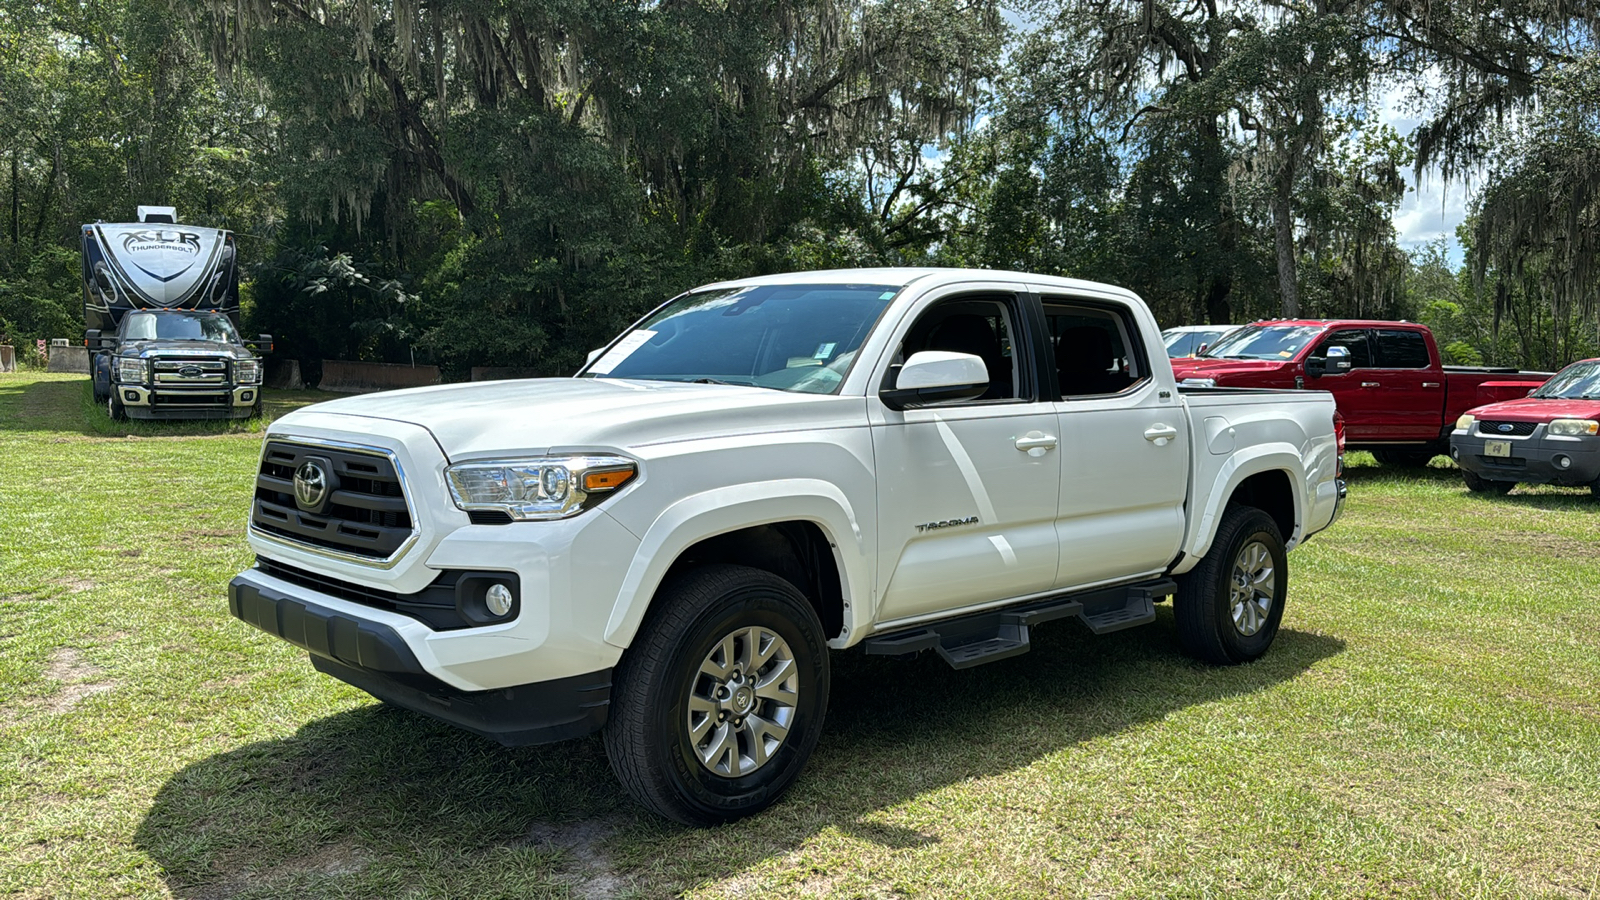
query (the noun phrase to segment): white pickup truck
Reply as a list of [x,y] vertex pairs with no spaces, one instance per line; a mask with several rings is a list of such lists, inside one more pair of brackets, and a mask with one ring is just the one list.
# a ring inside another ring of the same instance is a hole
[[258,562],[230,583],[232,614],[309,651],[315,668],[391,702],[512,745],[561,740],[601,730],[619,780],[647,808],[688,824],[726,822],[771,805],[794,780],[817,742],[828,700],[830,650],[899,656],[930,649],[958,668],[1026,653],[1033,625],[1070,616],[1098,634],[1154,621],[1154,604],[1171,596],[1181,645],[1217,664],[1248,662],[1268,650],[1285,609],[1287,551],[1336,520],[1344,494],[1335,404],[1326,392],[1178,389],[1153,316],[1133,293],[1097,283],[1004,272],[907,268],[797,273],[711,285],[669,300],[593,357],[578,377],[445,386],[334,400],[279,418],[265,434],[248,534]]

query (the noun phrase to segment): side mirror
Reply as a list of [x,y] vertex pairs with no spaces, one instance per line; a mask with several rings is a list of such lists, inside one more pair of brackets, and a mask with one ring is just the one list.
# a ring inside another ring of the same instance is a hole
[[880,392],[880,400],[889,408],[899,410],[916,408],[940,402],[970,399],[980,396],[987,390],[989,379],[986,365],[979,356],[945,351],[923,351],[912,355],[896,374],[894,387]]
[[271,353],[274,348],[274,340],[272,334],[259,334],[255,340],[248,340],[244,342],[247,347],[252,350],[263,355]]
[[1331,372],[1335,374],[1343,374],[1351,370],[1351,365],[1348,348],[1341,346],[1331,346],[1326,348],[1324,357],[1310,357],[1306,363],[1306,374],[1311,377],[1320,377]]
[[1195,349],[1191,355],[1193,357],[1199,357],[1203,355],[1208,348],[1209,344],[1202,342]]
[[605,348],[597,348],[588,352],[584,366],[587,366],[592,363],[601,356]]
[[85,331],[84,336],[84,346],[91,350],[100,349],[102,342],[102,332],[98,329],[90,329]]

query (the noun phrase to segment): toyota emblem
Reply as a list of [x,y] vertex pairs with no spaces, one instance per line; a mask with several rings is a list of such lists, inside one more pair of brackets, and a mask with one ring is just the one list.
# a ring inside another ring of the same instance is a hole
[[1514,429],[1512,425],[1508,423],[1503,423],[1498,426],[1498,430],[1502,433],[1511,433]]
[[295,497],[298,505],[304,510],[315,511],[320,507],[327,492],[327,474],[316,462],[307,460],[300,465],[295,472],[293,482]]

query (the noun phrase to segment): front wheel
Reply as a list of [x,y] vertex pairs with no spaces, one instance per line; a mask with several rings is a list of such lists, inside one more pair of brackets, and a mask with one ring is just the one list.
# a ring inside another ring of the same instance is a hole
[[116,422],[125,421],[127,418],[126,409],[122,401],[117,395],[114,387],[107,398],[107,409],[108,415],[112,421]]
[[1462,468],[1461,472],[1465,485],[1471,493],[1483,493],[1499,495],[1507,494],[1515,486],[1515,482],[1490,480],[1481,477]]
[[1255,507],[1231,506],[1225,512],[1209,551],[1196,567],[1178,579],[1178,589],[1173,602],[1179,640],[1187,654],[1220,665],[1244,663],[1262,656],[1271,645],[1281,622],[1287,586],[1286,552],[1278,527],[1271,517]]
[[617,777],[635,800],[660,815],[689,825],[713,825],[752,815],[775,802],[797,777],[820,737],[829,687],[829,658],[820,620],[808,600],[788,581],[759,569],[717,564],[683,573],[664,585],[616,673],[612,704],[605,731],[606,752]]

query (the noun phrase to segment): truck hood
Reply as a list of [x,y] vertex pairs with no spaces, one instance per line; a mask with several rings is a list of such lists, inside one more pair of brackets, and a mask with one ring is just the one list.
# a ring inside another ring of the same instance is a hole
[[180,355],[190,357],[209,357],[229,359],[250,359],[254,355],[246,348],[221,342],[194,340],[146,340],[123,344],[118,350],[118,356],[148,358],[166,355]]
[[1516,421],[1546,423],[1557,418],[1600,419],[1600,400],[1564,399],[1542,399],[1529,397],[1489,404],[1467,411],[1476,418],[1500,421]]
[[1180,381],[1187,378],[1216,378],[1219,385],[1224,385],[1226,377],[1250,374],[1263,374],[1277,372],[1290,364],[1288,360],[1280,361],[1247,359],[1186,358],[1172,360],[1172,367],[1176,378]]
[[[794,393],[742,386],[605,379],[549,378],[437,386],[364,395],[315,404],[306,411],[407,422],[427,429],[452,461],[517,453],[535,454],[551,451],[619,449],[691,439],[866,424],[865,399]],[[296,413],[275,422],[273,431],[294,429]]]

